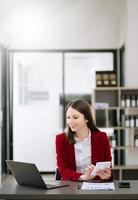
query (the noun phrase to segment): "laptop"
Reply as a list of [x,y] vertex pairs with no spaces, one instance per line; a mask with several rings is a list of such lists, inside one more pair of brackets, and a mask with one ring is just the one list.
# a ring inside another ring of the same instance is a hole
[[56,183],[56,182],[53,184],[47,184],[43,179],[38,169],[34,163],[29,163],[16,161],[10,160],[6,160],[7,165],[12,173],[17,183],[18,184],[20,185],[33,187],[45,189],[51,189],[58,188],[62,187],[69,186],[68,184]]

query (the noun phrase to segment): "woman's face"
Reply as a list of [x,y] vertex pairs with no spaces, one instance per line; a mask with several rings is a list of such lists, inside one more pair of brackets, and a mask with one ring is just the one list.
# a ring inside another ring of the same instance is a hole
[[74,109],[71,107],[69,107],[66,114],[66,121],[68,125],[71,129],[73,132],[78,132],[83,129],[87,127],[87,120],[85,120],[84,115],[78,111]]

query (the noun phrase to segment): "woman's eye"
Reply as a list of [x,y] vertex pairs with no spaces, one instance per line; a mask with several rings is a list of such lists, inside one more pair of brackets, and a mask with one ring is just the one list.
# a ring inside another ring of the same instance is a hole
[[67,116],[66,119],[78,119],[78,117],[71,117]]

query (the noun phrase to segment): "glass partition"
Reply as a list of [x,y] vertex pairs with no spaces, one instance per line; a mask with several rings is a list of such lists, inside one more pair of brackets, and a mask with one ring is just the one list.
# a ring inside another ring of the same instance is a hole
[[28,52],[24,53],[19,52],[13,54],[13,159],[23,161],[36,163],[40,171],[54,171],[56,166],[55,159],[55,136],[58,132],[62,131],[62,123],[63,115],[62,107],[60,104],[60,94],[63,93],[62,78],[62,57],[61,53]]
[[114,56],[112,52],[87,52],[85,53],[79,52],[75,53],[65,53],[65,58],[64,56],[65,62],[65,75],[64,80],[65,95],[66,101],[68,101],[75,98],[84,98],[90,102],[91,102],[91,95],[92,91],[96,86],[96,80],[95,72],[98,71],[114,70]]

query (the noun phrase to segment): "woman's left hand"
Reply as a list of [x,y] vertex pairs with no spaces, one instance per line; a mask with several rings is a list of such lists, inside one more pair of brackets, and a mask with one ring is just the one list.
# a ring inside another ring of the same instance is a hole
[[103,180],[109,180],[111,177],[111,168],[108,168],[104,170],[99,170],[97,171],[97,175]]

